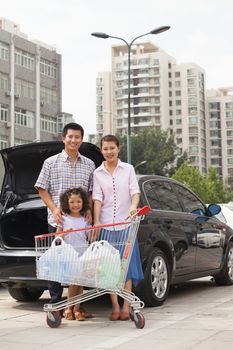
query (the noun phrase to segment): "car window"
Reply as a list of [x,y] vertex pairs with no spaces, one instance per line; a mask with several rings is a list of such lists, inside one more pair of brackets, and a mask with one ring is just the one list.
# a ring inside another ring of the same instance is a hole
[[175,194],[172,189],[172,188],[168,182],[160,181],[148,181],[143,184],[144,192],[148,201],[148,203],[152,209],[162,210],[181,211],[182,211],[181,205],[180,204]]
[[197,197],[192,194],[189,190],[179,185],[175,184],[174,185],[183,203],[185,211],[190,213],[194,213],[198,215],[203,215],[206,211],[206,210],[203,204],[199,201]]
[[215,215],[216,218],[225,223],[227,223],[227,221],[223,213],[222,214],[222,210],[219,214]]

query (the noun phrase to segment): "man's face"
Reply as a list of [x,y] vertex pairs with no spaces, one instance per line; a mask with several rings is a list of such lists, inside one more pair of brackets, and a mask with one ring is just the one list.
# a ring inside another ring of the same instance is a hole
[[78,152],[79,149],[82,143],[82,137],[81,132],[80,130],[76,130],[68,129],[67,133],[65,137],[63,137],[63,142],[65,146],[65,150],[68,154],[71,152]]

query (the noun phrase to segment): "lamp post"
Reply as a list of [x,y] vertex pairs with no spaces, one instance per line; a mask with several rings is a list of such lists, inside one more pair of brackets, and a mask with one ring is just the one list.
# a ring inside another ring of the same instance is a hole
[[143,161],[142,161],[139,163],[135,165],[135,167],[134,168],[136,173],[136,169],[142,165],[146,164],[148,162],[145,160]]
[[110,38],[117,39],[123,41],[126,45],[128,49],[128,118],[127,137],[127,162],[131,164],[131,108],[130,110],[131,102],[131,92],[130,75],[131,71],[130,64],[130,57],[132,44],[139,38],[143,37],[150,34],[159,34],[170,29],[170,26],[162,26],[143,34],[136,37],[129,43],[123,38],[110,35],[100,32],[94,32],[90,34],[98,38],[106,39]]

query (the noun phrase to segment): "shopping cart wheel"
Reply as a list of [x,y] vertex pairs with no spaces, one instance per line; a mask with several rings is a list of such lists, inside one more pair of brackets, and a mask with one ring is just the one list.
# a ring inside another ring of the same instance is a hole
[[138,313],[134,313],[134,317],[133,322],[134,320],[135,326],[139,329],[140,329],[144,328],[145,324],[145,320],[144,315],[140,312],[136,312]]
[[61,322],[61,315],[60,311],[50,311],[52,312],[48,312],[47,315],[46,319],[47,325],[51,328],[56,328],[60,326]]

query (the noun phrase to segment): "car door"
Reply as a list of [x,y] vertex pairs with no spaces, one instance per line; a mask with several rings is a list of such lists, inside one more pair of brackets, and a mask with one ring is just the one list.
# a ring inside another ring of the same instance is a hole
[[193,230],[195,230],[194,238],[194,242],[196,246],[196,253],[195,268],[196,272],[216,269],[220,267],[223,250],[223,227],[219,221],[215,218],[207,217],[207,220],[203,220],[203,222],[198,223],[196,220],[198,216],[206,214],[206,208],[202,202],[190,191],[186,188],[175,183],[176,192],[177,191],[180,197],[183,204],[184,209],[189,219],[193,224]]
[[175,276],[182,275],[194,272],[195,266],[195,260],[196,248],[193,243],[195,232],[191,225],[187,222],[185,222],[185,217],[186,213],[184,213],[181,205],[175,193],[169,180],[163,180],[148,180],[143,185],[143,189],[148,203],[154,213],[153,216],[158,228],[158,223],[167,240],[171,240],[174,249],[176,260],[176,269]]

